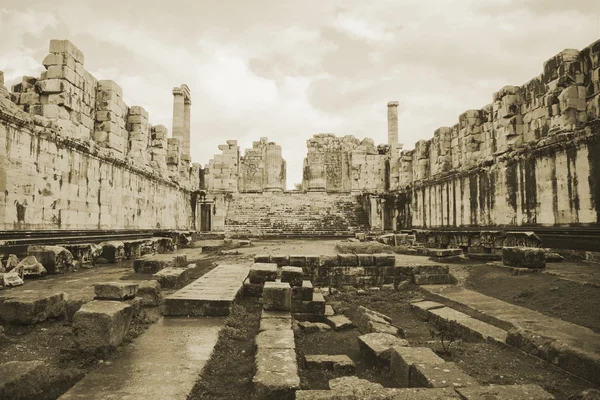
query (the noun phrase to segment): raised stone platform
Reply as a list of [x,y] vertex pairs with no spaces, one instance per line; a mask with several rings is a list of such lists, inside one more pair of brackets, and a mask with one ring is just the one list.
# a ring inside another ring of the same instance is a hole
[[234,300],[242,287],[244,281],[248,274],[249,266],[241,264],[224,264],[218,266],[184,288],[165,298],[164,307],[164,316],[227,316]]

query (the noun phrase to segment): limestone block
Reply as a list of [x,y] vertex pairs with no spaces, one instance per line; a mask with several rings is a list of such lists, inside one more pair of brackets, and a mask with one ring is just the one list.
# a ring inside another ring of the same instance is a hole
[[271,398],[274,399],[293,399],[296,391],[300,386],[300,381],[296,361],[295,349],[259,349],[256,354],[255,360],[256,366],[256,372],[253,379],[253,388],[252,399],[258,400]]
[[244,280],[243,287],[243,295],[247,297],[257,297],[257,298],[262,296],[262,294],[264,283],[251,283],[248,277]]
[[384,333],[396,336],[402,336],[398,328],[387,323],[384,323],[372,321],[368,321],[367,325],[367,329],[369,333]]
[[266,331],[280,331],[285,330],[291,332],[292,326],[291,320],[291,316],[288,312],[286,317],[276,318],[261,318],[259,328],[259,332]]
[[395,266],[395,255],[393,254],[374,254],[375,265],[378,266]]
[[167,267],[157,272],[152,275],[153,279],[154,279],[160,284],[161,288],[173,289],[181,286],[188,280],[189,274],[189,268],[173,267]]
[[554,397],[539,386],[534,384],[528,384],[524,385],[502,385],[480,386],[473,386],[458,388],[456,390],[464,400],[474,400],[478,399],[491,398],[499,400],[554,400]]
[[18,267],[19,271],[22,268],[24,276],[39,277],[46,275],[47,272],[43,265],[39,262],[37,260],[35,256],[28,256],[19,262]]
[[90,351],[107,348],[116,348],[121,344],[128,330],[133,314],[133,307],[127,303],[115,301],[107,301],[95,300],[83,305],[75,314],[73,318],[73,330],[75,343],[79,349]]
[[313,298],[314,289],[311,281],[307,280],[303,280],[301,286],[292,286],[292,300],[308,301]]
[[101,255],[102,251],[102,247],[97,244],[93,243],[89,243],[85,244],[67,244],[63,246],[70,251],[73,256],[74,260],[78,262],[78,267],[88,268],[92,267],[95,263],[96,259]]
[[108,241],[100,243],[102,250],[101,257],[105,259],[109,262],[114,263],[121,262],[125,257],[125,250],[123,242],[119,241]]
[[402,387],[408,387],[414,364],[422,364],[431,363],[435,364],[444,363],[444,360],[435,354],[430,348],[424,347],[393,346],[390,351],[390,373],[395,383]]
[[256,262],[251,265],[248,277],[251,283],[256,284],[261,284],[270,281],[275,281],[277,278],[277,263],[258,263]]
[[112,282],[98,283],[94,284],[95,299],[100,300],[123,300],[130,299],[135,297],[139,286],[137,283],[129,281],[124,281],[120,282]]
[[155,280],[147,280],[143,281],[137,281],[138,285],[138,290],[135,298],[141,299],[142,306],[146,307],[150,307],[159,306],[163,299],[163,297],[160,284]]
[[263,290],[263,309],[268,310],[291,311],[291,288],[288,283],[278,282],[265,282]]
[[355,363],[346,355],[305,355],[305,365],[307,369],[316,369],[338,371],[350,374],[355,373]]
[[428,311],[431,310],[445,307],[444,305],[436,302],[430,301],[421,301],[419,302],[411,303],[410,306],[413,311],[422,319],[426,321],[429,319],[429,315]]
[[504,247],[502,250],[502,254],[503,264],[506,265],[521,268],[542,269],[546,267],[546,253],[544,249],[538,248],[516,247]]
[[359,347],[365,356],[370,357],[387,365],[390,361],[390,357],[392,353],[392,349],[396,347],[404,347],[408,346],[408,341],[386,333],[367,333],[369,334],[362,335],[358,337]]
[[338,265],[338,256],[336,255],[321,255],[320,257],[319,266],[326,267],[334,267]]
[[355,327],[351,320],[349,320],[346,316],[342,315],[336,315],[332,316],[328,316],[326,319],[326,323],[330,326],[336,331],[348,329]]
[[288,282],[293,287],[302,287],[303,283],[303,271],[301,267],[283,266],[281,272],[281,282]]
[[330,326],[326,324],[321,322],[316,322],[302,321],[298,323],[298,328],[307,333],[323,332],[331,330]]
[[16,297],[4,296],[4,298],[0,298],[0,319],[9,323],[28,325],[44,321],[50,318],[60,317],[65,312],[66,294],[62,292],[52,294],[33,294],[20,297]]
[[42,264],[49,274],[53,274],[64,273],[72,269],[73,265],[73,256],[68,250],[63,247],[57,246],[42,246],[36,245],[34,246],[29,246],[27,250],[28,256],[35,256],[38,262]]
[[290,255],[289,258],[289,264],[290,266],[301,267],[305,267],[306,265],[306,256],[302,255]]
[[271,255],[270,258],[270,262],[273,263],[277,264],[277,266],[281,267],[286,265],[290,265],[289,260],[289,256],[283,255]]
[[[258,350],[273,349],[295,349],[294,334],[291,328],[286,329],[274,330],[263,330],[259,332],[255,338],[256,346]],[[290,320],[286,320],[286,324],[290,325]]]
[[475,386],[479,386],[479,383],[473,378],[461,370],[455,363],[449,362],[438,363],[422,362],[416,362],[412,364],[409,375],[409,386],[414,387],[441,388],[453,388]]
[[184,254],[160,254],[156,255],[143,257],[134,261],[134,271],[140,273],[150,273],[154,274],[168,267],[181,268],[185,268],[187,264],[187,256]]
[[81,64],[84,64],[84,55],[74,44],[67,40],[50,40],[49,51],[51,53],[65,53],[71,56],[78,62]]
[[343,266],[358,266],[358,259],[356,254],[338,254],[338,265]]

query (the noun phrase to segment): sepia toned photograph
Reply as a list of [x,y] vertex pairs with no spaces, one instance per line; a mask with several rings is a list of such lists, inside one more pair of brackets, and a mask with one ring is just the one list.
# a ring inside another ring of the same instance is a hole
[[0,0],[0,400],[600,400],[600,0],[198,0],[59,0]]

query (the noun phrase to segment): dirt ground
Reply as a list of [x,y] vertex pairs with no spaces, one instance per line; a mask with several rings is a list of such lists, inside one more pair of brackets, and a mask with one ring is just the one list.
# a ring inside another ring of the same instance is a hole
[[489,265],[481,265],[470,269],[469,276],[466,281],[466,287],[489,296],[552,316],[572,323],[590,328],[600,334],[600,314],[598,310],[600,306],[600,288],[594,286],[581,284],[569,280],[565,280],[553,275],[537,273],[533,274],[515,275],[503,268]]

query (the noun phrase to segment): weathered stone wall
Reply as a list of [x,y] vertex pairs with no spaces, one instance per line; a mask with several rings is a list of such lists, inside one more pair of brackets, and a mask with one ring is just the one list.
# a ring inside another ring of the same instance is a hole
[[52,40],[48,56],[42,61],[46,69],[39,78],[26,77],[8,93],[1,73],[0,78],[0,229],[13,230],[57,229],[188,229],[194,226],[191,191],[199,190],[200,166],[182,162],[180,144],[177,139],[168,139],[166,127],[150,125],[147,112],[141,107],[128,107],[123,100],[121,88],[115,82],[98,80],[85,70],[83,54],[69,41]]
[[338,137],[332,134],[317,134],[307,141],[308,153],[304,161],[303,180],[303,191],[352,192],[383,192],[386,188],[386,162],[388,158],[386,146],[376,147],[372,139],[366,138],[361,141],[353,136],[349,135]]
[[211,192],[227,192],[231,193],[238,192],[259,193],[265,191],[284,191],[286,187],[286,163],[282,156],[282,148],[274,142],[269,142],[268,138],[264,137],[253,143],[253,148],[245,150],[244,156],[240,156],[240,150],[236,140],[229,140],[225,145],[220,145],[221,154],[216,154],[205,167],[204,173],[207,190]]
[[546,62],[542,74],[521,86],[506,86],[493,95],[493,103],[478,110],[470,110],[460,115],[458,124],[437,129],[432,140],[417,142],[412,152],[402,151],[399,161],[401,191],[386,199],[386,206],[394,209],[393,216],[396,228],[419,227],[581,224],[600,223],[600,79],[600,40],[581,51],[565,50]]

